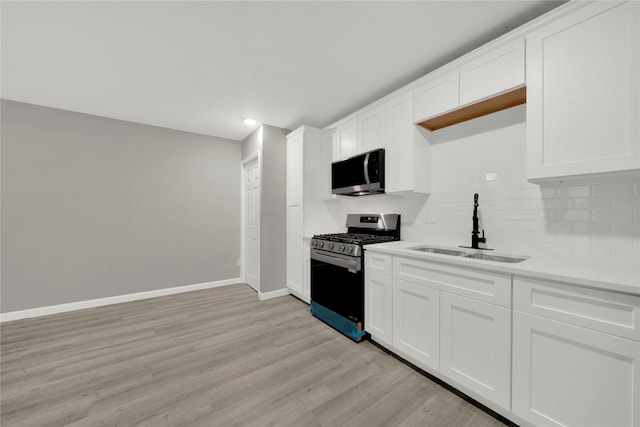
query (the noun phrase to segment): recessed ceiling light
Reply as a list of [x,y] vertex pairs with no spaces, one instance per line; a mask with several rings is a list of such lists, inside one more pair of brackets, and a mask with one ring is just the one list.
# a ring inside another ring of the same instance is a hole
[[246,118],[244,121],[245,124],[251,126],[255,125],[257,123],[256,120],[255,120],[251,118]]

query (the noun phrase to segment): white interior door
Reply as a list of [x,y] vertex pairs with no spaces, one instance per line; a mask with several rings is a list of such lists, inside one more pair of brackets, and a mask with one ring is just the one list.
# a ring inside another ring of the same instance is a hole
[[260,172],[259,157],[255,156],[243,165],[243,218],[243,258],[242,262],[244,275],[244,281],[257,291],[260,292],[260,185]]

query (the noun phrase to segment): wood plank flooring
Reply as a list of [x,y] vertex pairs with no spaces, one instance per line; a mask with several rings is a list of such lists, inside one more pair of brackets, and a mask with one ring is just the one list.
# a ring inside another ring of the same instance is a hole
[[356,344],[310,315],[308,306],[291,296],[263,301],[246,284],[230,286],[5,323],[1,325],[0,423],[3,427],[24,426],[236,426],[503,426],[501,422],[455,395],[369,342]]

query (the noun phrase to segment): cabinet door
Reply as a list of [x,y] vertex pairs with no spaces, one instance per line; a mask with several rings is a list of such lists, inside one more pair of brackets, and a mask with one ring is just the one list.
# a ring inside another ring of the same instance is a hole
[[392,345],[392,277],[365,271],[365,330],[377,341],[384,344]]
[[640,2],[632,1],[626,3],[594,2],[541,28],[527,36],[527,177],[532,180],[640,169]]
[[456,68],[448,72],[431,77],[413,90],[413,121],[418,122],[442,114],[459,106],[459,70]]
[[287,206],[286,229],[286,274],[287,286],[296,296],[300,297],[303,295],[304,285],[303,242],[302,238],[303,230],[303,216],[302,205],[296,206]]
[[287,178],[286,185],[287,191],[286,195],[287,201],[287,206],[298,206],[302,204],[303,192],[303,167],[304,163],[303,140],[303,134],[298,131],[295,135],[287,138],[287,158],[286,162],[287,166]]
[[525,85],[525,53],[524,38],[512,42],[487,51],[460,66],[460,105],[472,103]]
[[536,425],[559,426],[640,426],[640,343],[564,323],[514,311],[513,358],[513,391],[512,410],[518,416]]
[[440,371],[443,375],[505,409],[510,411],[511,355],[511,311],[505,308],[444,292],[440,293],[440,345]]
[[358,150],[358,123],[357,118],[353,118],[337,127],[335,134],[333,156],[334,160],[341,160],[357,154]]
[[[408,191],[415,189],[414,174],[414,167],[415,163],[413,146],[414,142],[413,137],[414,133],[412,120],[413,100],[412,94],[409,92],[388,101],[385,106],[386,112],[388,136],[388,143],[386,147],[386,193]],[[428,159],[421,159],[425,164]]]
[[439,368],[439,292],[435,289],[398,279],[393,279],[393,345],[397,350],[422,367],[431,368],[436,372]]
[[364,152],[379,148],[385,148],[387,137],[385,130],[385,115],[384,104],[373,108],[361,114],[358,118],[358,136],[359,140],[358,145],[358,152]]

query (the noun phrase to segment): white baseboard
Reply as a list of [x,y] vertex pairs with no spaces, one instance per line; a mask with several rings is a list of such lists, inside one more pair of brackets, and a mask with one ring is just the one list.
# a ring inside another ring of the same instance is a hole
[[290,293],[288,288],[284,288],[279,290],[263,293],[258,291],[258,295],[259,299],[263,301],[266,300],[283,296],[291,294]]
[[155,290],[109,297],[55,305],[4,313],[0,313],[0,323],[5,322],[66,312],[102,306],[145,299],[193,291],[214,288],[234,284],[241,283],[240,278],[235,278],[217,281]]

